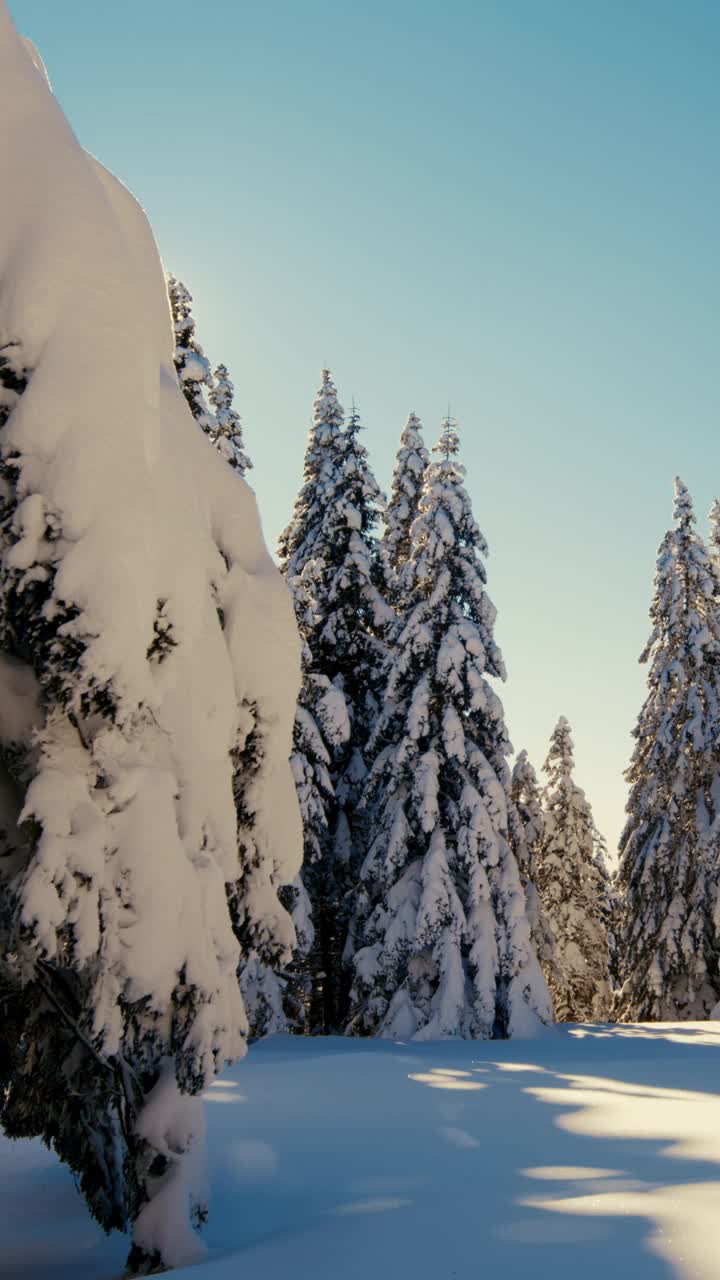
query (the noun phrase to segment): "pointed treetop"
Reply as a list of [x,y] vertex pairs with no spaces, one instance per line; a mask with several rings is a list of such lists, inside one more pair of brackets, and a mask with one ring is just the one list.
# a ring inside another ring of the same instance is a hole
[[342,406],[338,403],[337,390],[329,370],[322,369],[322,384],[317,394],[313,407],[313,419],[315,427],[326,426],[342,427],[344,414]]
[[563,776],[570,776],[574,768],[574,746],[569,722],[566,717],[561,715],[551,736],[548,754],[543,766],[544,771],[549,774],[551,784]]
[[716,498],[711,507],[709,514],[710,533],[709,538],[713,554],[717,557],[720,553],[720,499]]
[[440,437],[437,443],[432,447],[432,452],[441,454],[446,462],[450,457],[458,454],[460,446],[456,420],[451,417],[448,413],[442,424],[442,429]]
[[405,463],[415,454],[416,464],[412,469],[417,472],[420,467],[419,476],[429,462],[429,456],[424,444],[422,436],[422,422],[414,411],[410,411],[400,436],[400,446],[397,457],[398,462]]
[[175,304],[178,314],[184,317],[188,315],[191,309],[192,296],[186,286],[170,272],[167,277],[168,286],[168,290],[172,300]]
[[415,445],[416,436],[422,429],[422,424],[420,419],[416,413],[411,410],[408,414],[407,420],[401,433],[400,440],[402,446]]
[[680,478],[676,476],[674,480],[674,487],[675,499],[673,517],[676,524],[681,527],[688,527],[695,520],[692,502],[688,489]]
[[425,476],[430,459],[422,437],[422,424],[417,415],[411,411],[402,430],[393,470],[390,495],[385,511],[385,529],[382,540],[387,592],[397,605],[401,605],[403,593],[398,576],[404,564],[408,561],[411,550],[411,528],[418,514]]
[[362,429],[361,419],[353,397],[345,429],[348,436],[353,437]]
[[523,749],[517,753],[513,773],[519,780],[522,777],[535,777],[535,772],[526,749]]

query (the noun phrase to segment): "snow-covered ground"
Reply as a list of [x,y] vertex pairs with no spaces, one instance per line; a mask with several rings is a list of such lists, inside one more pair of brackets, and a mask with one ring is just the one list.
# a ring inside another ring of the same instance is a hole
[[[252,1047],[246,1060],[210,1087],[206,1099],[212,1193],[207,1262],[176,1274],[199,1280],[474,1280],[657,1278],[675,1276],[717,1280],[717,1223],[720,1206],[720,1023],[634,1026],[557,1028],[535,1041],[399,1044],[363,1040],[275,1038]],[[127,1244],[121,1237],[105,1239],[89,1219],[69,1175],[39,1143],[11,1143],[0,1140],[3,1222],[0,1276],[20,1280],[108,1280],[121,1272]]]

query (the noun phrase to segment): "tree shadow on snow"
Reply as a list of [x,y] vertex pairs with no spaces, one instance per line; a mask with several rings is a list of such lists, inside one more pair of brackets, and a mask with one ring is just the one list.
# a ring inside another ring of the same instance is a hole
[[[720,1102],[715,1091],[716,1060],[700,1050],[720,1043],[707,1028],[561,1027],[534,1041],[410,1044],[334,1041],[283,1056],[279,1046],[259,1046],[238,1074],[249,1101],[246,1141],[259,1143],[257,1177],[246,1166],[239,1185],[231,1178],[214,1191],[215,1244],[221,1251],[242,1248],[242,1263],[268,1280],[280,1280],[292,1259],[294,1280],[331,1280],[341,1257],[344,1280],[412,1275],[414,1280],[506,1279],[605,1280],[611,1272],[638,1280],[663,1280],[678,1275],[710,1280],[718,1271],[702,1251],[702,1236],[720,1199]],[[228,1206],[234,1197],[236,1208],[230,1230]]]

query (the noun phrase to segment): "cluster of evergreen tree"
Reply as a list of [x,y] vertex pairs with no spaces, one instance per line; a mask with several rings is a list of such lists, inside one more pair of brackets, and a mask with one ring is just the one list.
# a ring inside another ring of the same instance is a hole
[[[542,794],[525,752],[509,772],[510,747],[500,700],[491,682],[504,679],[505,669],[494,635],[495,611],[486,591],[486,545],[471,511],[454,421],[446,419],[432,457],[424,445],[420,420],[412,412],[401,433],[388,502],[384,501],[359,438],[359,418],[354,409],[346,421],[330,373],[325,369],[306,449],[304,478],[292,519],[280,539],[280,564],[294,598],[304,649],[304,679],[296,721],[294,766],[305,824],[305,865],[294,893],[306,942],[287,976],[285,1011],[292,1025],[305,1031],[412,1037],[508,1035],[553,1016],[551,991],[559,1017],[602,1018],[609,1006],[607,878],[595,865],[595,829],[589,806],[571,780],[571,744]],[[564,882],[557,886],[552,861],[563,864]],[[557,935],[568,928],[570,936],[561,946]]]
[[[572,778],[573,758],[569,726],[562,717],[552,737],[542,788],[524,751],[509,774],[510,747],[500,702],[488,681],[506,676],[494,636],[495,611],[485,591],[485,543],[470,509],[454,422],[446,420],[432,460],[413,412],[402,429],[387,502],[373,474],[355,408],[346,418],[329,371],[325,369],[313,409],[302,484],[290,522],[279,539],[279,563],[292,595],[303,647],[303,681],[296,716],[292,766],[304,821],[303,873],[279,895],[293,915],[297,942],[292,965],[280,969],[252,947],[245,958],[240,982],[255,1036],[283,1030],[422,1036],[511,1034],[529,1018],[596,1021],[608,1017],[616,971],[617,899],[590,806]],[[167,283],[175,328],[177,375],[198,424],[223,449],[211,412],[216,402],[210,365],[196,338],[190,294],[172,275]]]
[[[71,1168],[94,1216],[106,1229],[133,1227],[130,1272],[149,1275],[193,1256],[193,1226],[206,1212],[190,1157],[203,1131],[197,1096],[224,1063],[243,1054],[246,1037],[283,1029],[420,1039],[509,1036],[553,1020],[704,1018],[720,1009],[720,505],[712,509],[709,546],[697,535],[689,492],[676,480],[674,523],[660,546],[648,644],[648,694],[637,724],[619,872],[613,879],[589,803],[575,780],[571,726],[561,716],[551,736],[542,788],[525,751],[514,762],[496,682],[506,678],[486,576],[487,546],[472,512],[455,422],[448,416],[430,453],[412,412],[402,433],[387,503],[374,477],[355,408],[346,419],[327,369],[314,405],[301,490],[278,550],[285,586],[264,550],[254,505],[241,479],[251,467],[226,365],[211,367],[196,337],[191,295],[177,277],[166,278],[178,387],[166,376],[171,354],[156,248],[136,209],[127,236],[128,197],[91,166],[49,101],[24,48],[6,65],[10,98],[22,107],[7,140],[13,175],[10,246],[36,231],[38,176],[52,208],[66,203],[52,148],[66,149],[89,236],[78,254],[75,221],[59,218],[39,247],[41,262],[63,268],[45,279],[50,306],[29,308],[33,323],[14,329],[31,249],[4,265],[12,318],[0,354],[0,1121],[10,1137],[41,1136]],[[132,410],[109,403],[136,356],[138,399]],[[158,288],[147,287],[141,343],[130,329],[153,264]],[[288,849],[298,844],[293,782],[304,823],[302,871]],[[197,440],[181,397],[200,428],[236,476]],[[128,529],[126,499],[132,490],[138,535]],[[289,768],[290,712],[301,673]],[[43,128],[22,134],[36,112]],[[178,459],[160,447],[175,437]]]
[[[388,500],[384,500],[360,440],[360,420],[354,409],[346,420],[329,372],[324,371],[306,451],[304,482],[279,548],[280,564],[293,596],[303,647],[303,684],[297,711],[292,763],[306,830],[303,874],[282,895],[293,915],[298,940],[293,965],[279,973],[266,963],[252,978],[266,994],[250,1002],[256,1034],[284,1028],[366,1034],[481,1035],[511,1032],[513,992],[522,990],[521,1005],[545,1018],[548,1006],[536,980],[540,962],[557,1020],[703,1018],[720,1000],[720,501],[712,509],[707,547],[697,533],[688,490],[677,480],[674,525],[659,548],[650,640],[640,660],[649,664],[648,695],[635,730],[636,747],[627,776],[631,787],[617,875],[609,872],[607,850],[585,795],[573,780],[573,743],[563,716],[552,733],[542,786],[524,751],[507,776],[509,746],[499,701],[486,680],[505,677],[493,635],[494,611],[485,591],[484,546],[464,488],[454,423],[446,421],[432,461],[414,412],[402,430]],[[178,377],[198,423],[242,471],[248,464],[223,365],[213,374],[195,337],[188,293],[170,276]]]
[[[47,509],[42,562],[21,564],[17,452],[2,453],[3,502],[0,511],[0,665],[5,687],[15,689],[28,720],[2,746],[2,769],[15,817],[2,828],[1,986],[5,1014],[0,1044],[3,1128],[15,1137],[41,1132],[75,1171],[92,1211],[107,1228],[145,1221],[193,1140],[193,1120],[179,1121],[177,1153],[159,1152],[146,1111],[181,1090],[196,1093],[228,1048],[223,1039],[232,1022],[236,1040],[282,1030],[423,1039],[508,1036],[551,1021],[657,1020],[708,1017],[720,1002],[720,505],[712,508],[709,547],[698,537],[688,490],[677,480],[674,522],[659,550],[651,636],[641,660],[649,664],[649,692],[635,731],[627,820],[617,878],[608,871],[606,846],[576,780],[570,724],[561,716],[551,736],[542,786],[524,750],[508,765],[512,751],[495,683],[506,677],[484,570],[488,548],[472,513],[456,424],[448,416],[430,453],[415,413],[402,429],[388,502],[373,475],[356,410],[345,416],[327,369],[314,404],[302,487],[278,549],[302,644],[302,678],[290,764],[304,823],[303,871],[285,884],[255,829],[254,788],[263,768],[263,724],[251,694],[239,697],[236,745],[230,753],[237,819],[236,878],[226,881],[228,921],[236,940],[238,1004],[181,970],[161,1015],[145,998],[124,996],[101,908],[101,955],[90,964],[83,922],[97,892],[83,867],[120,829],[109,743],[128,734],[153,759],[155,728],[140,704],[125,722],[121,692],[98,678],[72,608],[47,609],[63,546],[61,526]],[[178,383],[197,423],[229,465],[243,476],[249,463],[226,366],[211,367],[198,343],[187,289],[168,277]],[[93,829],[48,828],[44,807],[56,773],[76,759],[96,811]],[[9,423],[32,375],[8,348],[0,358],[0,428]],[[151,667],[170,658],[177,644],[173,620],[160,600],[146,657]],[[228,1007],[206,1044],[189,1049],[204,1007],[221,998]],[[139,1232],[129,1261],[134,1271],[152,1271],[168,1260]],[[98,1011],[111,1015],[110,987],[118,999],[112,1053]],[[51,882],[60,907],[27,908]],[[58,1094],[56,1061],[69,1088]],[[219,626],[228,625],[216,591]]]

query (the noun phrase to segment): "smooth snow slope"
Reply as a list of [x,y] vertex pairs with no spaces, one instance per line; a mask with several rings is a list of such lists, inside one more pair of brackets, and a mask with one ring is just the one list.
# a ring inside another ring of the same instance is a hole
[[[213,1212],[207,1234],[209,1260],[176,1273],[190,1280],[479,1280],[604,1280],[610,1276],[635,1280],[715,1280],[720,1272],[715,1241],[720,1200],[720,1098],[717,1091],[720,1026],[714,1022],[636,1026],[557,1028],[536,1041],[396,1045],[377,1041],[276,1038],[252,1047],[247,1059],[206,1092]],[[0,1277],[16,1280],[109,1280],[121,1271],[126,1241],[103,1237],[89,1220],[66,1172],[38,1144],[1,1142],[0,1159],[4,1221]]]

